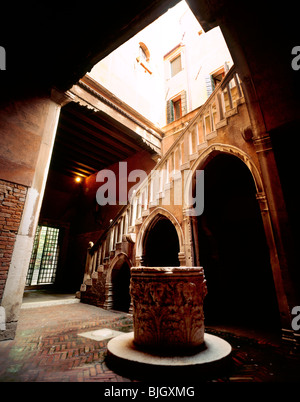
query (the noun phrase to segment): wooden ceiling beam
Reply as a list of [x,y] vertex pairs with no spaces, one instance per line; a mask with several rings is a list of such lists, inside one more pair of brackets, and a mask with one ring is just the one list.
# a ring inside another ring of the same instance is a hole
[[87,122],[87,124],[82,123],[77,119],[73,119],[65,115],[61,117],[63,122],[64,121],[69,125],[73,126],[77,130],[91,135],[95,138],[101,141],[101,144],[105,144],[114,149],[119,150],[129,156],[131,154],[136,151],[132,146],[128,146],[104,134],[102,130],[101,133],[98,128],[96,128]]
[[[52,164],[56,163],[62,165],[60,166],[65,166],[69,165],[76,166],[81,169],[84,169],[86,173],[92,172],[93,174],[98,169],[93,166],[89,165],[78,161],[74,159],[70,153],[66,153],[62,150],[57,150],[57,155],[58,157],[53,159],[50,164]],[[101,168],[100,164],[98,168]]]
[[[124,133],[120,133],[120,134],[110,129],[104,125],[99,122],[101,118],[95,113],[91,114],[90,118],[86,116],[82,113],[80,113],[80,119],[84,121],[84,122],[88,124],[92,124],[96,129],[101,131],[109,135],[121,143],[122,143],[132,148],[136,151],[141,151],[142,149],[135,141],[135,140],[130,138]],[[71,114],[78,117],[79,113],[75,110],[74,110],[70,107],[68,110]],[[97,118],[98,121],[96,121]]]
[[69,149],[67,150],[62,147],[60,147],[55,149],[55,155],[52,159],[51,163],[59,163],[62,165],[68,165],[66,164],[75,165],[79,165],[85,167],[85,169],[87,169],[92,172],[98,171],[102,169],[107,166],[104,162],[99,159],[99,160],[95,161],[94,159],[92,163],[91,164],[91,160],[85,157],[78,158],[78,154],[75,152]]
[[80,176],[89,177],[86,175],[80,174],[79,172],[73,169],[69,166],[70,167],[65,167],[63,168],[59,165],[56,164],[51,167],[51,170],[56,171],[57,171],[62,174],[71,177]]
[[125,154],[123,152],[117,151],[111,147],[105,145],[101,142],[94,139],[90,138],[82,133],[72,128],[68,125],[64,124],[60,121],[58,129],[58,134],[59,136],[59,131],[60,125],[66,131],[68,131],[74,138],[74,136],[80,138],[83,142],[87,142],[92,145],[98,150],[102,150],[108,153],[108,155],[114,155],[114,157],[119,159],[122,160],[127,158],[127,157],[131,155]]
[[58,137],[56,139],[56,143],[55,147],[62,147],[67,150],[68,148],[72,150],[74,155],[78,154],[78,159],[82,159],[89,160],[93,166],[98,166],[100,161],[104,165],[108,166],[116,162],[116,157],[108,157],[107,153],[99,152],[94,152],[95,148],[92,151],[83,144],[78,140],[72,139],[72,141],[66,141],[62,138]]
[[53,161],[51,163],[51,169],[56,169],[60,171],[61,173],[70,172],[72,171],[74,175],[82,175],[86,177],[90,176],[98,171],[90,167],[85,168],[79,165],[75,162],[74,161],[65,159],[66,160],[57,159]]

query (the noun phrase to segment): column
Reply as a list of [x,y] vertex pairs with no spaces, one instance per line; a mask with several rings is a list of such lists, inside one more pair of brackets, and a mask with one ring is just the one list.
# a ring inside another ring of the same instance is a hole
[[270,254],[270,260],[273,276],[279,310],[281,319],[282,327],[286,329],[290,327],[290,313],[289,304],[286,295],[284,287],[284,281],[281,270],[280,265],[279,257],[277,251],[276,243],[274,237],[267,199],[265,192],[258,192],[256,195],[259,205],[261,213],[266,238]]
[[[279,176],[270,137],[267,133],[253,139],[260,166],[265,192],[266,201],[268,205],[268,212],[270,221],[267,226],[266,236],[272,236],[271,252],[273,250],[276,254],[276,259],[272,261],[273,276],[278,292],[277,296],[280,301],[279,305],[281,318],[283,329],[289,331],[291,326],[291,311],[294,306],[300,304],[296,298],[294,273],[297,268],[295,262],[292,243],[292,237],[289,225],[287,212]],[[257,196],[261,204],[262,202],[261,197]]]
[[[36,121],[33,122],[32,128],[32,132],[35,133],[35,125],[37,120],[44,123],[40,134],[40,145],[30,186],[28,188],[21,222],[17,234],[2,300],[2,306],[5,310],[6,318],[6,329],[0,332],[0,340],[14,338],[23,296],[27,272],[33,245],[34,236],[37,226],[48,174],[61,107],[72,100],[72,94],[64,94],[53,90],[51,98],[35,98],[24,102],[25,118],[29,103],[31,102],[35,112]],[[21,110],[17,117],[18,118],[22,117]],[[24,105],[19,104],[19,110]],[[11,114],[15,113],[12,109]],[[25,124],[29,125],[30,121]]]
[[105,309],[109,310],[113,308],[113,286],[111,282],[107,282],[105,285],[105,301],[103,307]]
[[123,231],[124,221],[124,216],[122,216],[120,222],[119,233],[119,237],[118,242],[122,242]]

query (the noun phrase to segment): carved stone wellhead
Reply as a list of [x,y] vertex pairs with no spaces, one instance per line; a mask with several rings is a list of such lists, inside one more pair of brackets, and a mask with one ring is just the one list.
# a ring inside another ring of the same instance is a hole
[[131,272],[131,280],[130,289],[133,306],[134,343],[137,347],[167,353],[171,352],[182,353],[192,352],[199,349],[204,341],[204,323],[203,302],[207,292],[206,281],[204,277],[203,267],[132,267]]

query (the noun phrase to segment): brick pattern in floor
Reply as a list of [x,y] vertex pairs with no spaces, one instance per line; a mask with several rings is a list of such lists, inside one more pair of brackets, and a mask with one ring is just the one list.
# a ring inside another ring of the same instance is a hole
[[[106,363],[107,347],[108,339],[98,341],[78,335],[84,332],[108,328],[123,332],[132,331],[132,316],[126,313],[106,310],[82,303],[33,308],[21,310],[16,337],[12,340],[0,342],[0,382],[7,382],[131,382],[137,380],[116,373],[109,369]],[[232,345],[232,366],[229,372],[224,375],[210,378],[206,382],[300,382],[299,356],[288,349],[277,347],[227,333],[222,334],[218,333]]]
[[128,381],[117,375],[107,368],[105,362],[107,339],[99,342],[77,335],[83,332],[106,327],[126,332],[132,329],[132,321],[131,316],[125,313],[109,312],[95,307],[80,303],[75,305],[61,305],[21,310],[21,315],[15,340],[0,342],[0,381],[25,381],[36,382],[51,381],[60,382],[69,381],[76,382],[89,380],[108,381]]

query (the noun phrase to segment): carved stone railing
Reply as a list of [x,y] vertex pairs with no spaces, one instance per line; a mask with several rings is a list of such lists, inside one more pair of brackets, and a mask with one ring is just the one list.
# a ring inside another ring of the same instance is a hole
[[131,217],[132,209],[130,204],[127,204],[121,211],[115,219],[111,221],[110,225],[97,241],[94,245],[91,241],[88,246],[86,261],[84,277],[80,290],[82,292],[86,291],[86,286],[92,285],[93,279],[98,279],[99,274],[103,273],[105,268],[111,257],[113,257],[116,251],[121,245],[123,240],[131,241],[135,240],[131,225]]
[[228,125],[230,117],[238,113],[238,106],[245,102],[239,78],[233,66],[216,89],[201,107],[196,115],[188,124],[179,135],[148,176],[141,184],[134,195],[131,201],[132,207],[132,226],[137,225],[142,223],[144,217],[149,214],[149,209],[159,204],[160,200],[164,200],[166,196],[170,197],[169,191],[177,179],[182,179],[182,171],[188,170],[191,164],[208,145],[209,141],[212,140],[218,136],[218,130]]

